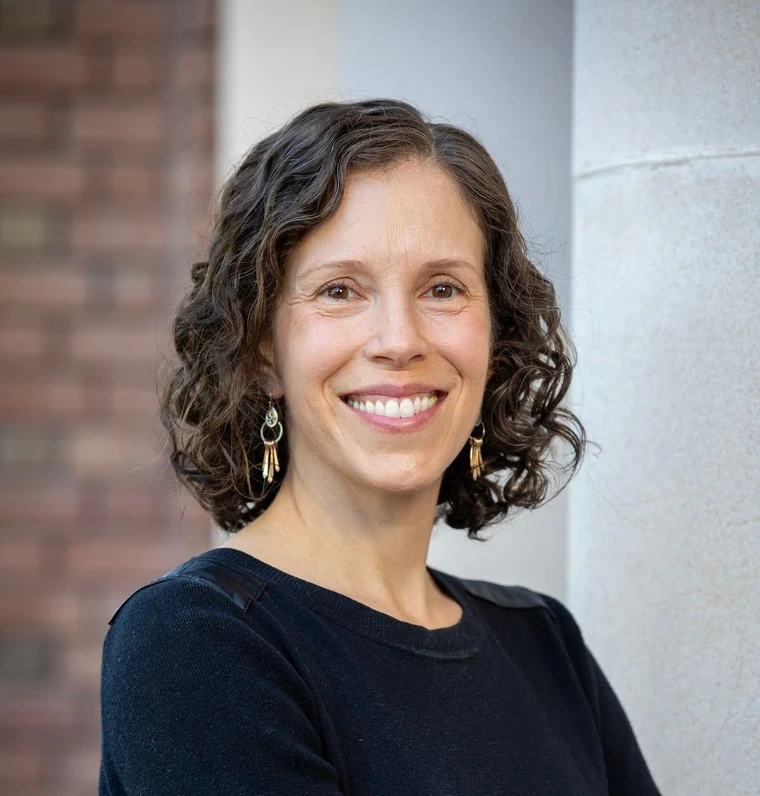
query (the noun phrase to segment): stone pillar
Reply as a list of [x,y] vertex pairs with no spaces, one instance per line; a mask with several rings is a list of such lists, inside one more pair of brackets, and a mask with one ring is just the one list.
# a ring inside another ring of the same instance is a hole
[[747,0],[645,0],[577,0],[575,26],[574,202],[572,327],[580,358],[571,401],[602,451],[591,450],[570,490],[569,604],[627,711],[658,784],[668,796],[756,794],[760,775],[760,456],[760,58],[760,4]]

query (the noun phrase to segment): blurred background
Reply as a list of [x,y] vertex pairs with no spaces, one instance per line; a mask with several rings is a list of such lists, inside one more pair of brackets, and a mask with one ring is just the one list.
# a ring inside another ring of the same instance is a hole
[[580,359],[568,401],[602,451],[589,450],[581,471],[564,492],[536,512],[514,515],[479,544],[444,526],[434,530],[429,563],[460,576],[527,585],[566,601],[624,704],[658,784],[668,796],[750,796],[760,780],[760,489],[757,357],[760,339],[760,4],[751,0],[312,0],[0,0],[0,744],[0,793],[16,796],[78,796],[96,792],[100,757],[99,684],[102,644],[112,612],[133,590],[220,541],[208,518],[174,483],[156,414],[156,371],[169,349],[170,316],[189,279],[189,264],[204,257],[215,190],[249,146],[312,102],[390,96],[410,101],[435,120],[461,125],[479,137],[494,156],[512,192],[537,266],[553,281]]

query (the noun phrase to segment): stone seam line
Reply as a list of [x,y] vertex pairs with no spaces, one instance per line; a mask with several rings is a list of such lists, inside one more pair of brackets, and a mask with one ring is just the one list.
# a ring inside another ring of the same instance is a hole
[[760,156],[760,150],[736,150],[738,151],[696,154],[673,157],[657,157],[649,159],[633,160],[589,169],[574,174],[573,178],[578,181],[585,180],[598,175],[623,171],[631,169],[666,167],[679,166],[701,161],[751,158]]

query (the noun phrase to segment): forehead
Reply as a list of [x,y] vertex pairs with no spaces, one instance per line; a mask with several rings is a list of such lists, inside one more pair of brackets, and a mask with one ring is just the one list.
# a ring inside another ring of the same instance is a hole
[[308,234],[294,253],[293,262],[298,271],[322,260],[355,259],[380,265],[389,261],[401,261],[408,265],[435,259],[453,258],[469,261],[478,266],[482,264],[484,244],[479,226],[453,178],[441,168],[433,164],[419,161],[407,161],[384,171],[358,172],[349,174],[341,204],[333,216]]

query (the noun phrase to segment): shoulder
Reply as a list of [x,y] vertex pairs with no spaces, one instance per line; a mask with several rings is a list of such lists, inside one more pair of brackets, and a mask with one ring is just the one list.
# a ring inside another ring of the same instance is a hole
[[215,604],[226,609],[232,604],[247,614],[255,602],[259,600],[265,589],[265,584],[250,574],[222,564],[204,555],[198,555],[186,561],[152,581],[141,586],[128,595],[114,611],[107,624],[113,625],[120,614],[125,613],[132,616],[145,610],[155,613],[159,610],[171,609],[174,605],[186,605],[189,601],[204,604]]
[[170,575],[159,578],[138,588],[123,600],[110,619],[103,647],[103,679],[112,682],[149,677],[158,679],[176,668],[186,669],[215,657],[215,651],[237,641],[239,645],[251,632],[243,612],[210,585],[182,575]]
[[534,612],[537,617],[548,618],[565,643],[573,647],[582,642],[581,631],[572,613],[563,601],[554,596],[522,585],[497,583],[486,580],[462,578],[445,572],[444,577],[454,580],[466,593],[473,597],[504,609],[521,612]]
[[[135,590],[116,610],[104,640],[101,671],[100,698],[105,770],[130,793],[176,793],[178,771],[183,771],[192,793],[244,793],[243,781],[273,775],[274,745],[281,742],[280,756],[289,761],[298,749],[319,749],[320,708],[306,669],[302,666],[269,611],[255,611],[257,587],[246,582],[237,590],[235,572],[213,583],[198,576],[198,572],[171,572]],[[229,759],[237,760],[239,765],[228,767]]]
[[543,609],[552,616],[556,616],[556,609],[552,604],[553,598],[521,585],[506,585],[484,580],[469,579],[456,577],[456,580],[466,592],[475,597],[501,607],[515,610],[536,609]]
[[215,562],[202,555],[190,559],[152,581],[141,586],[126,596],[110,617],[103,647],[103,671],[119,671],[125,666],[140,666],[145,669],[168,662],[171,666],[178,665],[178,655],[186,661],[210,661],[224,648],[228,654],[266,644],[266,621],[261,617],[252,618],[252,609],[264,592],[264,584],[249,575],[227,567],[217,566]]
[[191,559],[192,567],[183,565],[132,592],[114,612],[104,641],[101,672],[102,694],[110,708],[141,703],[147,693],[161,693],[164,703],[173,702],[179,695],[188,691],[219,697],[220,689],[246,699],[261,691],[263,682],[269,687],[278,682],[295,699],[300,698],[309,710],[313,709],[312,697],[289,640],[285,637],[278,619],[265,610],[255,611],[264,585],[255,579],[226,567],[209,576],[208,562],[200,556],[202,567],[196,567],[197,559]]
[[502,584],[480,579],[470,579],[457,576],[447,573],[441,573],[446,578],[452,580],[470,595],[500,607],[515,610],[522,610],[535,609],[542,610],[557,622],[565,622],[572,617],[569,610],[562,601],[555,597],[522,585],[512,584]]
[[[534,660],[551,661],[552,666],[570,666],[575,672],[587,696],[593,703],[596,699],[596,686],[593,659],[586,646],[582,631],[574,615],[563,601],[549,594],[520,585],[506,585],[483,580],[475,580],[456,577],[455,580],[468,595],[506,611],[492,622],[497,634],[514,625],[512,620],[518,616],[522,625],[531,629],[529,635],[520,637],[527,646],[523,651]],[[528,637],[533,639],[533,645],[527,642]]]

